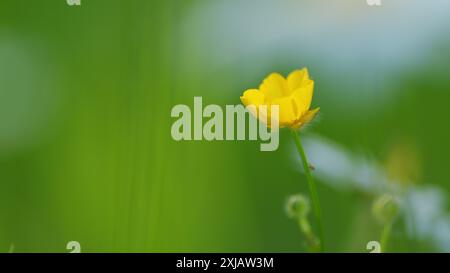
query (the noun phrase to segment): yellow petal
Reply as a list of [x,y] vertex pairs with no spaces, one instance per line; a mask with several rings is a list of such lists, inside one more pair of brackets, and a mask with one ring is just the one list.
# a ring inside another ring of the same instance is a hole
[[290,96],[286,97],[285,97],[277,99],[272,102],[273,105],[279,105],[279,121],[280,127],[289,126],[290,126],[297,120],[300,115],[298,112],[298,108],[297,106],[294,98]]
[[304,68],[300,70],[296,70],[290,73],[287,78],[288,86],[291,93],[302,86],[304,84],[309,80],[309,74],[307,69],[305,68]]
[[303,85],[299,88],[294,91],[292,95],[293,98],[297,107],[297,113],[299,113],[300,114],[296,117],[298,118],[309,109],[311,104],[313,93],[314,86],[314,82],[311,80],[307,80],[306,85]]
[[297,128],[300,128],[304,126],[313,120],[315,116],[316,116],[320,109],[319,107],[318,107],[314,109],[306,112],[301,118],[298,123],[293,127]]
[[[263,93],[256,89],[249,89],[244,92],[243,96],[240,97],[242,103],[246,106],[248,111],[255,117],[259,118],[261,121],[265,122],[270,119],[270,111],[266,110],[266,114],[262,113],[260,116],[259,111],[259,106],[261,105],[265,105],[264,103],[265,97]],[[247,107],[249,106],[255,106],[253,107]]]
[[246,90],[242,96],[240,97],[241,101],[245,106],[252,105],[258,106],[259,105],[264,103],[264,98],[265,98],[264,94],[256,89],[248,89],[250,90]]
[[259,87],[260,92],[261,92],[265,95],[266,101],[270,101],[277,98],[288,95],[288,87],[286,79],[281,75],[277,73],[272,73],[266,78],[264,80],[260,86]]

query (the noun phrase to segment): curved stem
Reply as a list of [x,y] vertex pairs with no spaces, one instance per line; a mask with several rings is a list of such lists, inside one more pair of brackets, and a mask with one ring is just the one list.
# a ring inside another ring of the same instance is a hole
[[318,241],[314,235],[311,229],[308,219],[305,217],[301,217],[298,219],[298,223],[300,230],[304,235],[306,239],[308,248],[309,247],[310,252],[320,252],[320,246]]
[[380,242],[381,248],[381,252],[385,253],[387,248],[389,239],[392,226],[392,222],[388,222],[390,223],[386,223],[382,231]]
[[321,253],[324,249],[324,240],[323,233],[322,218],[319,198],[316,185],[313,179],[308,161],[307,160],[303,147],[301,143],[300,137],[296,130],[291,130],[296,146],[298,152],[301,157],[306,176],[308,183],[309,188],[312,201],[313,209],[316,222],[318,231],[319,239],[319,250]]

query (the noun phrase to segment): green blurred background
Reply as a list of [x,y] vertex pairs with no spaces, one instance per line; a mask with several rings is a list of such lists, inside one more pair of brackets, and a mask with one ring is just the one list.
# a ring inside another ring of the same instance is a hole
[[[239,97],[245,89],[257,86],[267,74],[275,71],[285,74],[297,68],[307,67],[316,84],[313,106],[321,106],[321,116],[304,134],[312,138],[319,136],[333,142],[344,151],[368,158],[395,180],[408,181],[402,187],[419,191],[424,187],[432,187],[441,199],[430,211],[440,210],[431,221],[424,218],[422,235],[408,231],[408,223],[401,216],[395,223],[389,250],[406,252],[427,251],[450,251],[450,217],[446,200],[450,187],[447,157],[450,153],[450,91],[450,5],[446,0],[423,1],[384,1],[377,7],[370,6],[363,0],[317,1],[143,0],[81,0],[81,6],[68,6],[65,0],[1,0],[0,5],[0,252],[41,252],[66,252],[67,241],[79,241],[83,252],[286,252],[307,251],[295,221],[287,217],[284,207],[287,198],[294,193],[308,193],[305,177],[300,171],[289,132],[282,130],[279,149],[275,152],[260,152],[258,141],[173,141],[170,134],[172,107],[177,104],[193,105],[193,96],[202,96],[204,104],[240,104]],[[372,202],[379,193],[370,194],[355,187],[341,187],[332,181],[333,171],[324,180],[317,165],[318,179],[324,217],[327,252],[366,252],[366,242],[379,239],[381,228],[371,213]],[[432,195],[430,201],[416,202],[415,211],[426,207],[437,198]]]

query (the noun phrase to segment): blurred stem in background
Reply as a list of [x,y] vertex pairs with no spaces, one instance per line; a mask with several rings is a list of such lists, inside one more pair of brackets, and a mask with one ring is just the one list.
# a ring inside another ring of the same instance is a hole
[[320,252],[320,246],[319,242],[313,232],[308,218],[310,211],[310,203],[309,199],[305,196],[301,194],[297,194],[292,196],[288,199],[287,206],[287,211],[289,216],[297,221],[298,226],[300,230],[305,237],[307,244],[308,249],[312,252]]
[[324,241],[323,232],[322,217],[319,198],[316,185],[311,173],[311,170],[304,151],[303,147],[301,143],[300,137],[297,131],[292,129],[291,132],[293,136],[296,146],[298,152],[301,157],[303,165],[307,179],[311,197],[313,209],[314,214],[317,226],[319,239],[319,248],[318,246],[319,252],[324,251]]
[[398,198],[390,194],[383,194],[375,200],[373,204],[372,211],[375,217],[379,223],[383,225],[383,227],[380,238],[381,252],[386,252],[393,224],[395,219],[398,214],[399,208],[399,203]]
[[381,235],[380,242],[382,252],[386,252],[391,231],[392,225],[392,221],[386,223],[383,228]]

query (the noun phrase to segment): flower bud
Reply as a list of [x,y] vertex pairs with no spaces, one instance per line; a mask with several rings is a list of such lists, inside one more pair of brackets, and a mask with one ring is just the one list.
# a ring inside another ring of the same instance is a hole
[[385,224],[388,223],[394,219],[398,213],[399,209],[399,200],[395,196],[388,194],[383,194],[374,201],[372,208],[372,212],[374,216],[381,224]]
[[309,199],[305,196],[301,194],[297,194],[289,197],[286,204],[286,209],[287,213],[290,218],[295,218],[299,219],[302,218],[306,218],[310,211],[310,203]]

